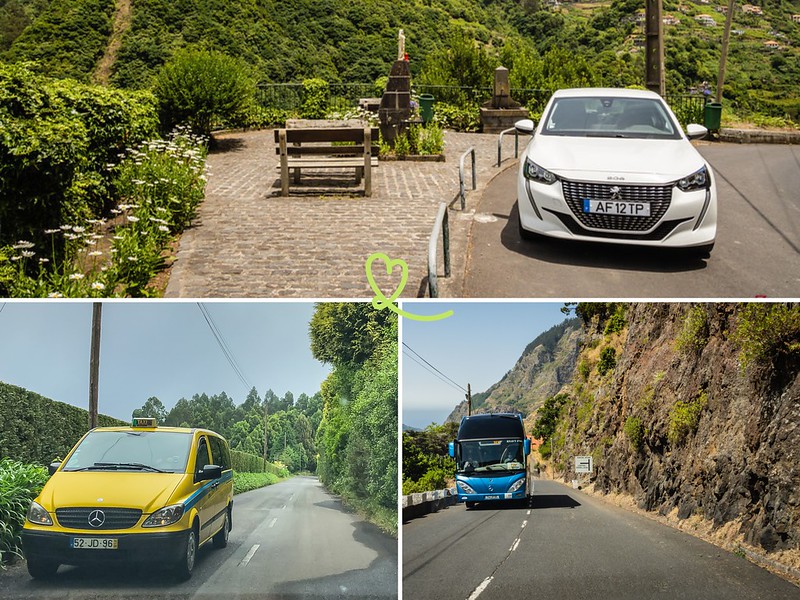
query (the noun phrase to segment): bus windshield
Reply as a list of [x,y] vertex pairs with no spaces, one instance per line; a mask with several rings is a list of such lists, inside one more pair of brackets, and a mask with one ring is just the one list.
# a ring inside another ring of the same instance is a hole
[[523,443],[520,439],[504,440],[488,440],[462,441],[459,445],[459,454],[457,458],[457,472],[487,472],[524,470]]

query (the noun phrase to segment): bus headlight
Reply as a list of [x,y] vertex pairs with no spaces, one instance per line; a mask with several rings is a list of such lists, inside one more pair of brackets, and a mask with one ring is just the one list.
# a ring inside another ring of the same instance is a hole
[[463,493],[470,494],[474,494],[476,493],[473,488],[472,488],[467,484],[462,481],[458,481],[456,486],[460,487],[461,491],[463,491]]
[[508,492],[508,493],[512,493],[517,491],[524,486],[525,482],[525,478],[521,478],[515,482],[509,487]]

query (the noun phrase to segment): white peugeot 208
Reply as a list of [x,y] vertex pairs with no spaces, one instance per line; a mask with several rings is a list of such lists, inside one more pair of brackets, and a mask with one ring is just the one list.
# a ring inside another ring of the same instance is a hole
[[536,239],[540,236],[610,243],[690,248],[707,257],[713,248],[716,236],[717,198],[714,175],[710,166],[688,140],[705,136],[707,130],[699,125],[688,125],[686,136],[669,107],[659,95],[650,91],[626,89],[585,88],[560,90],[550,98],[538,127],[530,119],[516,122],[517,131],[534,135],[521,157],[517,187],[520,236],[525,239]]

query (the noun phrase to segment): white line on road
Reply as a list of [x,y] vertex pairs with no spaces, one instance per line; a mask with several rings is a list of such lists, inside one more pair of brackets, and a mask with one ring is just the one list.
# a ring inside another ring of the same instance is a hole
[[246,566],[250,561],[260,546],[259,544],[254,544],[243,560],[239,564],[239,566]]
[[285,503],[282,507],[282,509],[285,509],[286,507]]
[[472,593],[467,600],[476,600],[478,597],[486,588],[492,580],[494,576],[490,576],[485,579]]
[[270,522],[268,526],[270,528],[272,528],[275,524],[277,520],[277,518],[273,518]]
[[529,516],[531,513],[531,509],[529,509],[526,514]]
[[516,550],[520,542],[520,538],[517,538],[510,549],[509,552],[512,552]]
[[527,519],[523,521],[521,528],[525,528],[527,524]]

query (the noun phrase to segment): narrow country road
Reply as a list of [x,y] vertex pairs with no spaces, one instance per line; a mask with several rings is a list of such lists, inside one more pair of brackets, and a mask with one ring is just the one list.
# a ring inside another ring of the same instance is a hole
[[53,582],[33,581],[22,563],[0,573],[0,599],[65,598],[80,600],[109,599],[166,599],[287,600],[377,600],[397,598],[397,541],[355,515],[345,511],[339,501],[325,491],[315,477],[296,477],[281,483],[235,496],[233,527],[227,549],[215,549],[211,543],[201,548],[193,576],[188,582],[179,583],[168,573],[133,566],[61,567]]
[[553,481],[536,480],[532,505],[524,507],[481,507],[468,511],[460,504],[403,524],[403,597],[416,600],[507,600],[511,598],[544,598],[550,600],[645,600],[650,598],[712,600],[799,600],[798,587],[730,553],[670,527],[616,507]]

